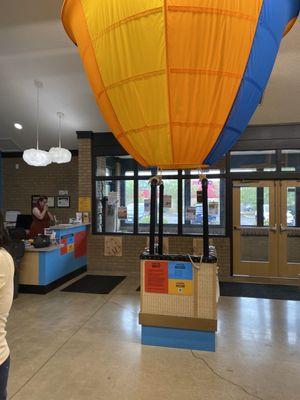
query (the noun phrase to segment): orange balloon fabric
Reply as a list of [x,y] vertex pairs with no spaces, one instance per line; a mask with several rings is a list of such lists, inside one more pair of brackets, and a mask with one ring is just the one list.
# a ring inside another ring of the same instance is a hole
[[65,0],[62,15],[65,28],[73,42],[77,44],[90,82],[103,115],[117,139],[128,152],[142,165],[177,169],[201,167],[215,145],[226,123],[235,101],[248,63],[264,0],[96,0]]

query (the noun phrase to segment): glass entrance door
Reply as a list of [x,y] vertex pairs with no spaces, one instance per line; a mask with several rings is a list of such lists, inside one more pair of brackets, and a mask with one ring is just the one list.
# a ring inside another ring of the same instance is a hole
[[300,181],[254,181],[248,182],[238,181],[233,184],[233,271],[235,275],[300,278]]
[[300,181],[284,181],[280,183],[280,187],[278,191],[281,201],[280,213],[279,240],[279,244],[278,248],[279,254],[279,276],[284,277],[300,277]]
[[276,191],[275,182],[271,181],[253,181],[249,182],[234,182],[233,191],[233,263],[235,275],[264,276],[278,276],[276,251],[277,241],[276,208]]

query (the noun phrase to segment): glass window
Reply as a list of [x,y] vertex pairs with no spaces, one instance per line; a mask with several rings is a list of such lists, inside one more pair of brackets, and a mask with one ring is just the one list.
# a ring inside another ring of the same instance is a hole
[[[178,179],[164,179],[164,209],[163,213],[164,229],[164,234],[171,233],[178,233]],[[139,233],[149,233],[150,227],[150,208],[151,188],[148,180],[138,180],[139,187],[138,188],[138,201],[139,215],[138,219],[139,227]],[[157,223],[158,221],[158,205],[159,187],[157,190]]]
[[[300,222],[299,220],[297,221],[299,215],[300,201],[300,188],[295,186],[293,187],[288,187],[287,190],[287,199],[286,222],[287,226],[294,227],[298,227],[300,226]],[[298,216],[297,214],[298,211]]]
[[96,177],[107,176],[105,177],[113,176],[115,177],[120,176],[134,176],[135,162],[130,156],[105,156],[101,157],[96,157]]
[[269,226],[269,187],[245,187],[240,188],[240,225],[245,227],[248,226],[261,227],[265,226],[265,227]]
[[133,233],[134,213],[134,180],[111,180],[109,181],[96,181],[96,231],[100,233]]
[[230,163],[230,172],[272,172],[276,171],[276,150],[268,150],[266,151],[241,151],[231,152]]
[[139,180],[138,183],[138,215],[139,233],[145,233],[149,232],[150,216],[150,209],[151,189],[148,180]]
[[[202,199],[202,187],[201,180],[194,178],[196,179],[183,179],[183,233],[188,234],[202,234],[202,229],[203,208]],[[208,201],[209,215],[210,235],[221,235],[225,234],[225,180],[217,178],[218,179],[209,179],[208,190]]]
[[300,226],[300,186],[290,186],[287,189],[286,197],[287,195],[286,212],[286,221],[282,221],[289,228],[287,232],[287,251],[288,263],[293,263],[298,264],[300,261],[300,234],[299,230]]
[[212,165],[210,167],[208,170],[198,170],[187,170],[183,171],[183,175],[198,175],[198,177],[201,173],[205,173],[207,175],[214,175],[222,174],[226,172],[226,158],[224,157],[222,157],[219,161]]
[[300,150],[282,150],[281,155],[282,166],[281,167],[281,171],[288,172],[300,172]]
[[164,229],[164,233],[178,233],[178,179],[164,179],[164,209],[163,213]]

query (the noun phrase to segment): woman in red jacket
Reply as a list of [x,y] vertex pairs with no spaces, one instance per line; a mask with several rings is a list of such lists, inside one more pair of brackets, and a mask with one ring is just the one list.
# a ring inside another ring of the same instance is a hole
[[32,238],[36,237],[40,234],[44,234],[44,230],[45,228],[49,228],[50,224],[50,221],[54,219],[53,218],[52,214],[48,211],[47,197],[43,196],[41,196],[38,200],[35,206],[32,211],[33,222],[32,223],[30,228],[29,237]]

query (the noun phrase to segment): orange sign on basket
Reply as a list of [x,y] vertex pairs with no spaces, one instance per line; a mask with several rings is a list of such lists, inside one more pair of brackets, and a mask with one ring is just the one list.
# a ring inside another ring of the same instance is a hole
[[145,261],[145,292],[155,293],[159,293],[168,294],[168,261]]

